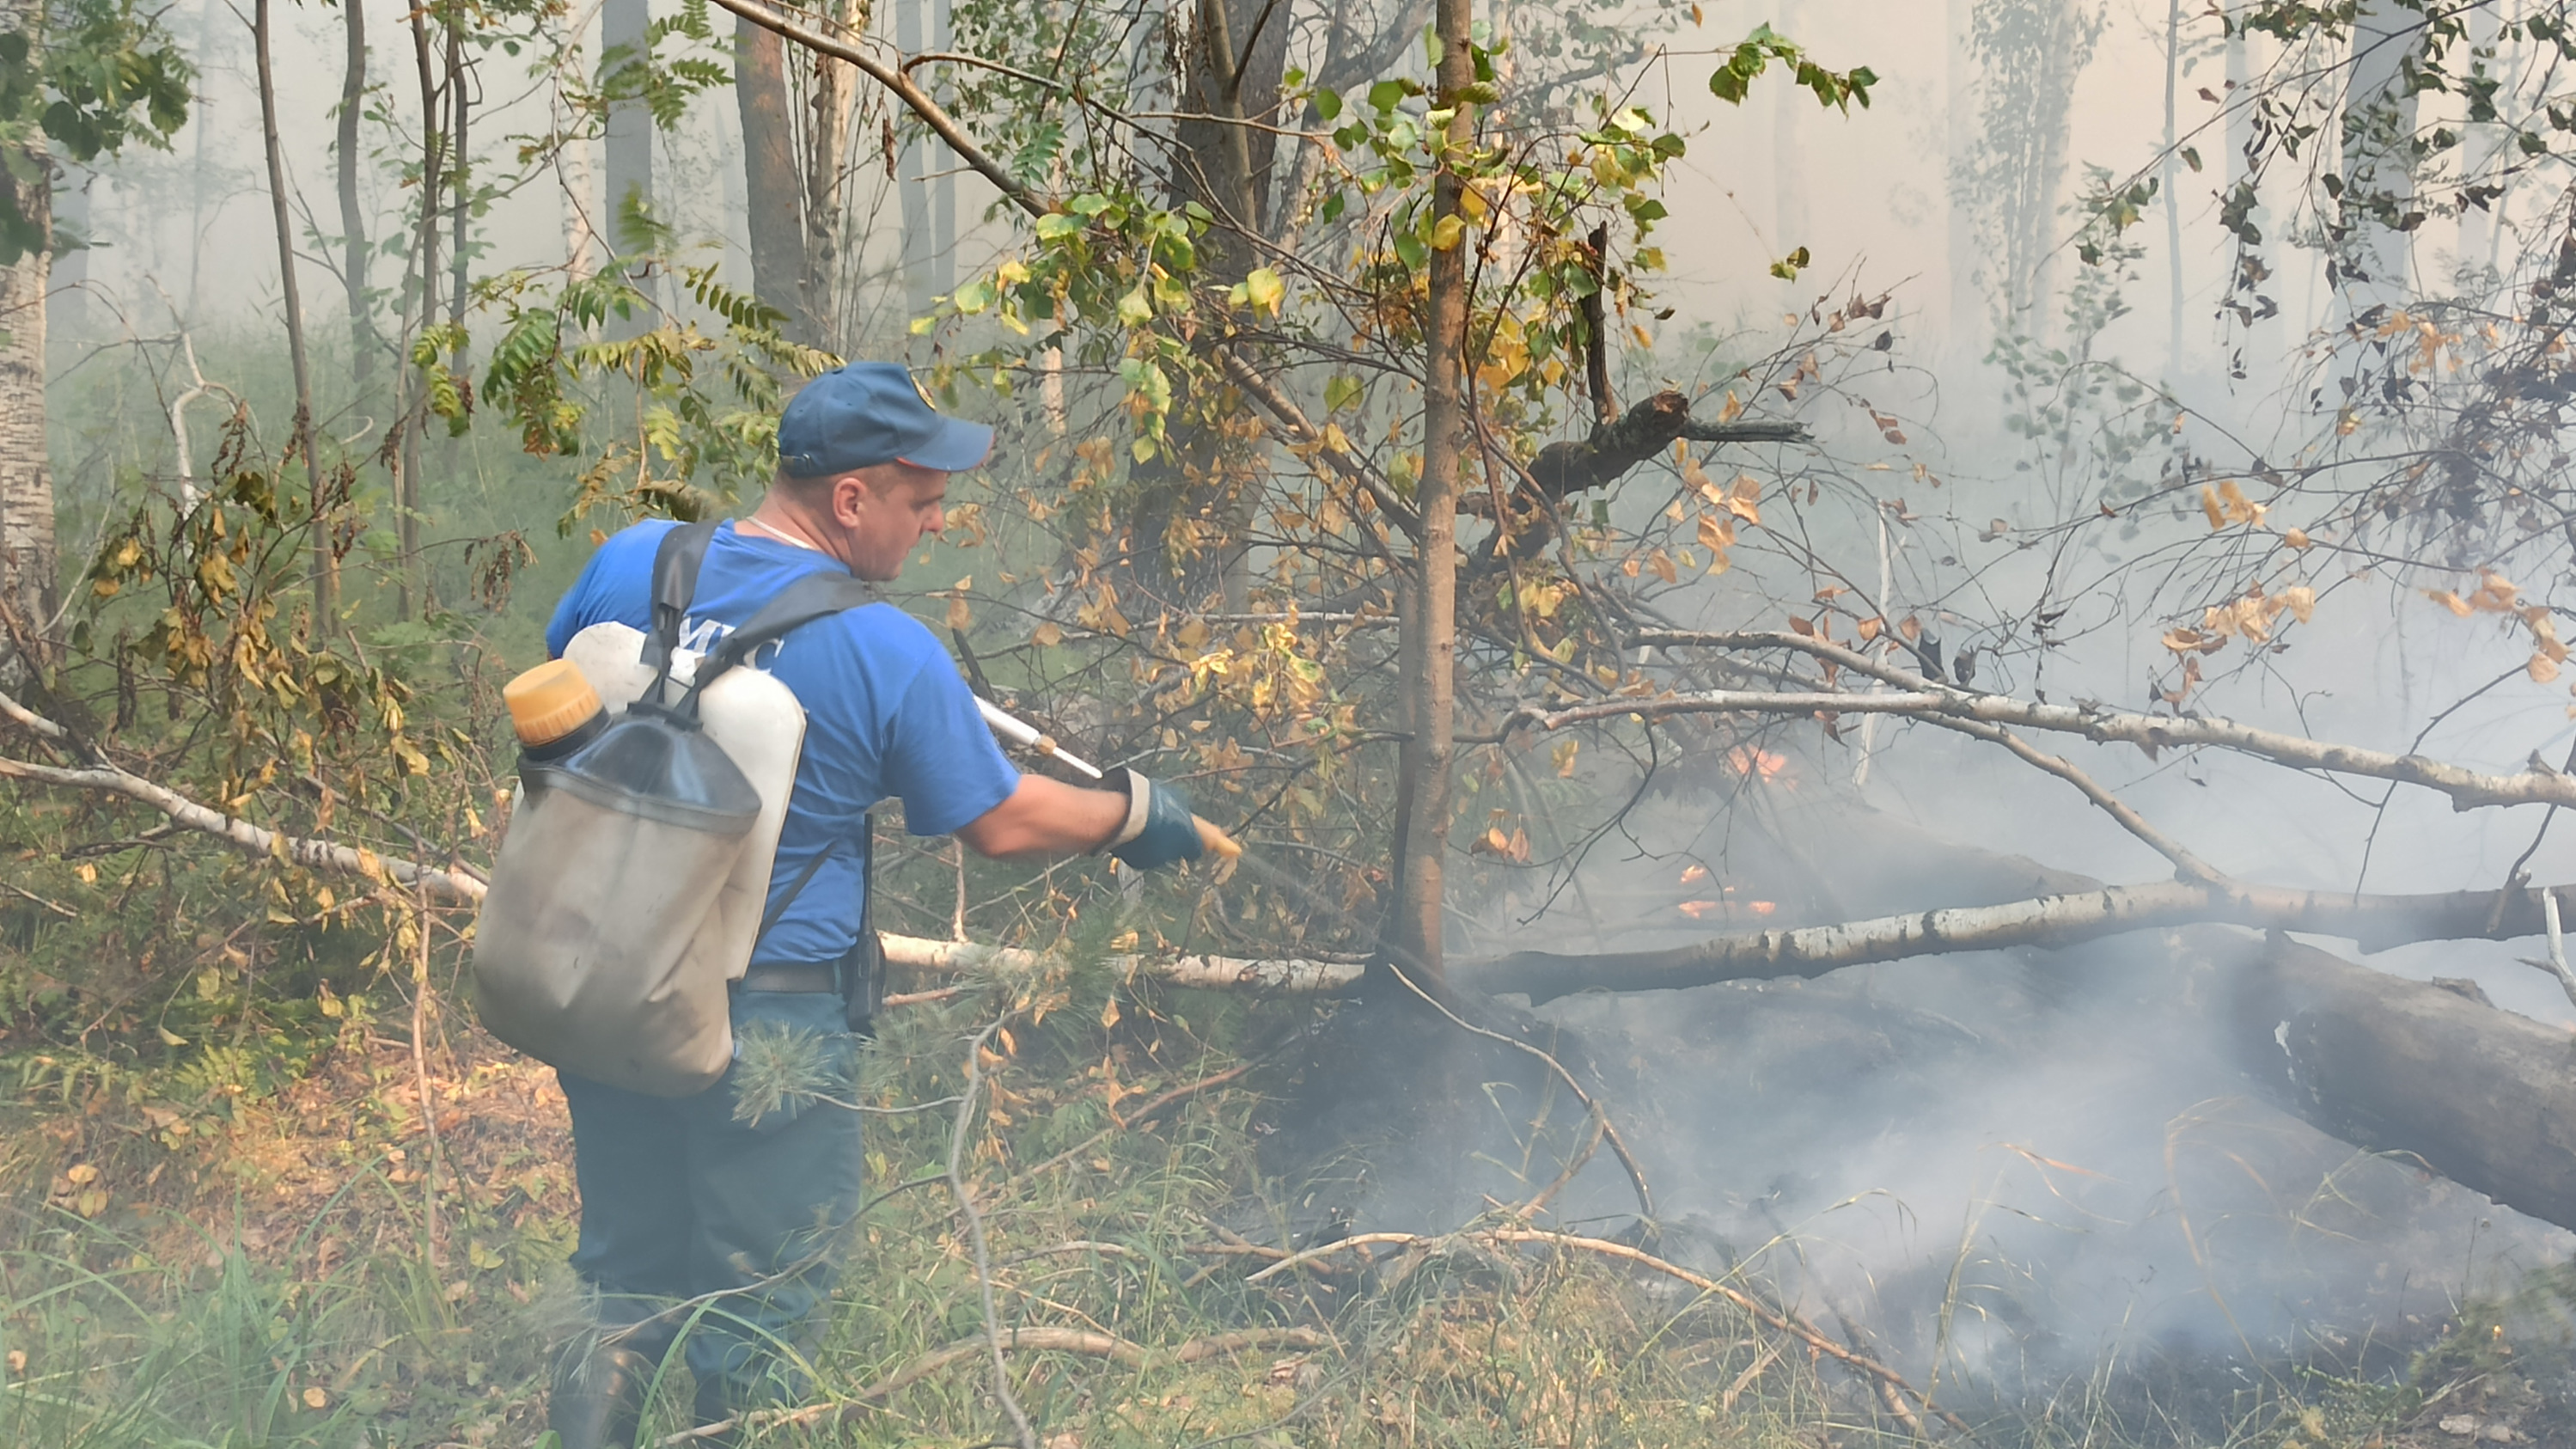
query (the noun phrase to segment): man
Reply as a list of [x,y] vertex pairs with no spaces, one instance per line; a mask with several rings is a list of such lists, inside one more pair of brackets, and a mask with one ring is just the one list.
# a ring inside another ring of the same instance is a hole
[[[861,1118],[829,1103],[787,1104],[747,1123],[735,1114],[734,1069],[699,1096],[664,1100],[565,1075],[583,1216],[573,1266],[597,1299],[598,1326],[565,1355],[549,1410],[566,1449],[598,1449],[632,1437],[642,1393],[678,1341],[697,1380],[700,1425],[805,1393],[796,1342],[833,1282],[832,1250],[861,1206]],[[857,1053],[835,966],[852,953],[862,926],[865,812],[885,796],[900,797],[911,834],[953,834],[987,857],[1048,856],[1104,849],[1145,870],[1201,854],[1187,801],[1171,788],[1119,770],[1098,790],[1019,773],[1000,752],[959,674],[929,630],[893,605],[879,602],[806,624],[755,661],[794,692],[809,720],[770,882],[771,923],[731,996],[733,1030],[806,1036],[833,1070],[852,1077]],[[983,463],[992,429],[936,413],[898,364],[856,363],[811,381],[779,420],[780,471],[754,513],[714,532],[680,636],[683,647],[706,651],[797,578],[836,568],[874,582],[892,581],[923,536],[941,532],[948,475]],[[606,542],[559,606],[547,635],[556,656],[583,627],[613,619],[649,632],[652,564],[667,522],[635,524]]]

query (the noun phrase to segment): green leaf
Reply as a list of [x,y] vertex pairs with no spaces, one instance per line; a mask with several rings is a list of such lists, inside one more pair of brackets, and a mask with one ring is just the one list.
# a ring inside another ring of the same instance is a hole
[[1141,280],[1135,288],[1120,298],[1116,310],[1117,316],[1122,323],[1132,327],[1140,327],[1151,321],[1153,314],[1152,304],[1145,283]]
[[1051,241],[1078,234],[1085,229],[1086,223],[1084,217],[1062,212],[1054,212],[1038,218],[1034,228],[1035,234],[1040,240]]

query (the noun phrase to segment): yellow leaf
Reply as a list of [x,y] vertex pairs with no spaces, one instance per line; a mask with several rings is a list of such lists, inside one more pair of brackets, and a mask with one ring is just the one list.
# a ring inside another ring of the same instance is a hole
[[65,1173],[66,1179],[76,1186],[90,1184],[99,1178],[99,1170],[94,1164],[80,1163],[69,1168]]
[[2303,529],[2291,528],[2284,533],[2283,540],[2288,546],[2296,550],[2305,550],[2311,546],[2312,540]]
[[1732,546],[1736,542],[1735,529],[1731,520],[1722,519],[1703,513],[1698,518],[1696,531],[1699,541],[1704,545],[1713,549],[1721,549]]
[[1462,239],[1465,228],[1464,221],[1456,214],[1441,216],[1434,224],[1427,242],[1435,250],[1444,252],[1454,249]]
[[1861,619],[1856,626],[1856,632],[1860,641],[1864,644],[1872,642],[1883,627],[1883,621],[1875,617]]
[[2315,592],[2312,587],[2301,585],[2283,589],[2275,598],[2280,606],[2287,609],[2297,621],[2303,624],[2310,621],[2315,603]]
[[945,620],[947,627],[954,632],[964,632],[971,624],[971,609],[963,593],[950,597],[947,605]]
[[302,1391],[302,1400],[307,1407],[314,1410],[322,1410],[328,1406],[329,1398],[325,1390],[317,1386],[309,1386]]
[[1245,278],[1246,294],[1257,311],[1276,314],[1284,297],[1284,281],[1276,271],[1265,267],[1253,271]]
[[1551,757],[1559,778],[1571,778],[1575,772],[1580,745],[1580,739],[1567,738],[1552,748]]
[[2425,597],[2444,606],[2456,615],[2466,617],[2473,612],[2472,606],[2462,599],[2453,591],[2422,590]]
[[1033,632],[1032,641],[1043,648],[1053,648],[1062,641],[1062,631],[1052,621],[1042,622]]
[[2200,502],[2212,531],[2217,531],[2225,526],[2225,516],[2218,494],[2205,484],[2201,490]]
[[2553,681],[2559,676],[2560,664],[2546,652],[2535,652],[2528,662],[2527,669],[2530,677],[2536,682],[2545,684]]

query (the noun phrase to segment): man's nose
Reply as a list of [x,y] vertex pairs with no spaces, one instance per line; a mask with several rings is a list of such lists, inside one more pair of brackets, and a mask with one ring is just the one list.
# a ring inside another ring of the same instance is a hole
[[945,514],[944,507],[934,506],[929,513],[924,531],[929,534],[940,534],[945,532]]

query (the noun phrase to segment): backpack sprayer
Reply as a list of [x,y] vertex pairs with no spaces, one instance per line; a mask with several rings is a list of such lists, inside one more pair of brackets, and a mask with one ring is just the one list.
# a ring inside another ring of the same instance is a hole
[[[976,701],[985,721],[995,734],[1019,747],[1045,755],[1094,781],[1102,780],[1105,772],[1098,767],[1062,749],[1053,739],[1032,725],[1013,716],[978,695]],[[1241,845],[1219,827],[1195,814],[1193,820],[1203,846],[1220,857],[1234,860],[1243,854]]]

